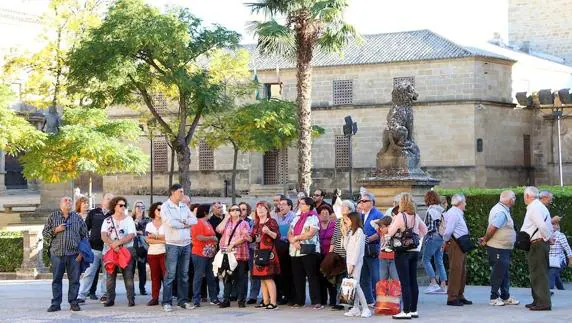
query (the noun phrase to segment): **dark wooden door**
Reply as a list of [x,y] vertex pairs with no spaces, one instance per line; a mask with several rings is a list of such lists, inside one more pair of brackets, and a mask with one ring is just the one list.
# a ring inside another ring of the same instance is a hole
[[5,172],[6,170],[5,179],[5,184],[7,189],[27,189],[27,181],[23,174],[23,169],[18,159],[18,156],[5,155]]

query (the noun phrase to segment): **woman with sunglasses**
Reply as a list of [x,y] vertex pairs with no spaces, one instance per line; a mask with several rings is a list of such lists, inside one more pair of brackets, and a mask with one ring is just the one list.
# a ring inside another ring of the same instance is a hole
[[276,285],[274,281],[274,276],[280,274],[280,266],[274,242],[280,237],[279,228],[276,220],[270,217],[270,205],[266,202],[261,201],[256,204],[255,215],[255,223],[251,235],[256,243],[256,252],[259,257],[264,254],[269,254],[266,260],[267,264],[257,264],[257,259],[255,259],[252,273],[253,277],[260,279],[261,283],[263,298],[263,302],[255,307],[259,308],[263,308],[272,310],[277,308],[277,292]]
[[149,217],[153,220],[147,224],[145,230],[146,240],[149,244],[148,255],[148,260],[151,273],[152,291],[152,299],[146,304],[149,306],[154,306],[159,304],[159,294],[164,276],[166,272],[165,261],[165,255],[166,251],[165,244],[165,233],[160,214],[162,202],[157,202],[152,204],[149,210]]
[[137,235],[134,241],[136,253],[137,256],[135,265],[133,268],[134,276],[136,268],[138,272],[139,284],[140,295],[148,295],[145,289],[147,273],[146,274],[147,253],[142,245],[143,243],[145,230],[148,223],[150,222],[148,217],[145,216],[145,205],[142,200],[138,200],[134,202],[134,207],[132,211],[131,216],[134,220],[137,232]]
[[250,235],[250,225],[240,217],[241,214],[239,205],[233,204],[221,223],[217,226],[216,231],[222,235],[219,245],[221,249],[229,252],[233,252],[238,264],[231,275],[224,280],[224,295],[223,301],[218,307],[225,308],[230,306],[230,298],[233,285],[237,292],[238,307],[245,308],[245,290],[242,288],[245,280],[247,280],[249,254],[248,243],[251,240]]
[[[131,255],[131,259],[128,264],[124,269],[119,268],[122,274],[127,294],[128,304],[130,307],[135,305],[134,298],[134,285],[133,270],[135,258],[135,251],[133,247],[133,240],[136,235],[136,230],[134,220],[126,214],[127,200],[121,196],[116,196],[109,203],[109,208],[112,215],[106,218],[103,222],[101,229],[101,237],[104,243],[103,255],[111,248],[118,252],[120,247],[127,248]],[[107,292],[107,300],[104,304],[105,307],[113,306],[116,294],[115,292],[117,271],[107,274],[107,280],[106,284]]]

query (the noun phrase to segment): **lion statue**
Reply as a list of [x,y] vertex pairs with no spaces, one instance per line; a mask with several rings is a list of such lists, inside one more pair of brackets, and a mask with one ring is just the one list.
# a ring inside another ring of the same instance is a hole
[[383,133],[382,148],[378,154],[378,168],[404,168],[412,170],[419,168],[419,164],[420,156],[419,149],[413,139],[413,116],[412,103],[417,100],[418,95],[412,83],[407,80],[403,80],[396,85],[392,92],[392,101],[393,105],[387,116],[387,124]]

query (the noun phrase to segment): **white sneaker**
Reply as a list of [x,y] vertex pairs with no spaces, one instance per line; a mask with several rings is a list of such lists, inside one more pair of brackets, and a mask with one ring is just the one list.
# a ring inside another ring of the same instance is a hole
[[353,308],[346,312],[345,311],[344,315],[350,317],[355,317],[360,316],[360,312],[358,308],[356,307],[351,307]]
[[443,287],[439,287],[439,289],[434,293],[437,294],[447,294],[447,286]]
[[182,306],[181,304],[181,307],[188,310],[196,308],[194,306],[194,305],[188,302],[186,304],[185,302]]
[[409,313],[412,318],[419,318],[419,315],[417,311],[415,312],[411,312]]
[[410,313],[399,312],[401,313],[392,316],[393,319],[410,319],[412,318]]
[[427,294],[431,294],[435,293],[441,289],[439,285],[435,284],[430,284],[426,289],[424,293]]
[[372,312],[368,309],[370,308],[368,308],[364,309],[361,313],[361,317],[364,318],[368,318],[372,316]]
[[501,298],[496,298],[498,299],[491,299],[489,303],[492,306],[504,306],[505,304]]
[[516,299],[512,297],[509,297],[507,300],[503,300],[505,306],[506,305],[517,305],[521,303]]
[[172,305],[168,304],[164,304],[163,307],[164,312],[171,312],[172,310]]

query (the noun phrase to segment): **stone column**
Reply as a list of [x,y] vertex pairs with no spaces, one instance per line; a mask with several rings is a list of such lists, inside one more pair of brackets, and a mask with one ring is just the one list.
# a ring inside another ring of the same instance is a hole
[[20,268],[16,270],[17,277],[21,279],[34,279],[38,278],[39,274],[48,272],[48,269],[44,265],[42,257],[43,247],[43,240],[40,232],[32,232],[27,230],[22,232],[23,234],[23,260]]
[[0,151],[0,195],[2,195],[6,192],[5,179],[5,153],[2,151]]

